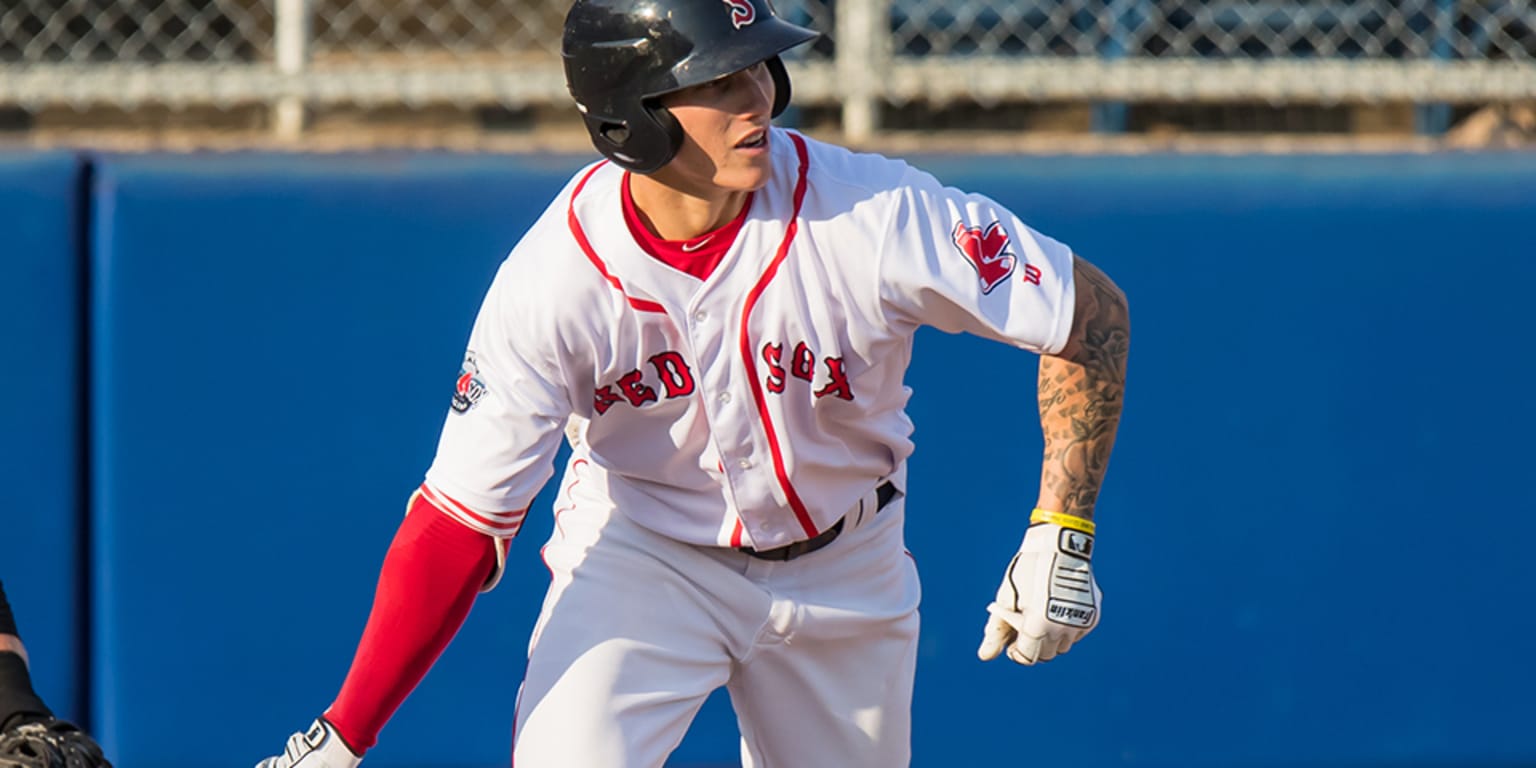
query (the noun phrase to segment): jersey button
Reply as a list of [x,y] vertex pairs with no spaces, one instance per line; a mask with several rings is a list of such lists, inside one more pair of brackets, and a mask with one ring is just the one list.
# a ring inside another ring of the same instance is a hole
[[731,402],[732,398],[731,394],[728,392],[723,392],[719,394],[718,399],[720,403],[727,404]]
[[752,461],[748,459],[742,459],[738,461],[738,466],[742,469],[750,469],[753,465]]
[[701,310],[695,313],[693,317],[694,320],[701,323],[705,321],[708,316],[707,312]]

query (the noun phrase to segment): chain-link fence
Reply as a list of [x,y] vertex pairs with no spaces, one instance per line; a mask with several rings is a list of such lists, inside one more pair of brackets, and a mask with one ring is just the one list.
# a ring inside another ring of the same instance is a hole
[[1528,3],[1505,0],[1448,3],[1442,0],[1292,0],[1281,2],[1201,0],[1066,0],[1062,2],[995,3],[955,3],[944,0],[895,0],[891,15],[891,39],[898,53],[909,56],[990,54],[1056,57],[1110,57],[1256,59],[1285,58],[1531,60],[1536,49],[1536,13]]
[[[797,103],[833,112],[851,139],[878,132],[882,111],[903,104],[1094,102],[1190,104],[1257,103],[1280,104],[1384,103],[1480,105],[1536,101],[1536,10],[1528,0],[791,0],[781,0],[778,12],[827,33],[827,37],[792,59]],[[441,105],[514,109],[567,103],[558,57],[561,22],[569,0],[0,0],[0,107],[25,110],[108,107],[121,110],[255,107],[269,116],[267,127],[290,135],[302,130],[305,111],[337,105],[418,108]]]

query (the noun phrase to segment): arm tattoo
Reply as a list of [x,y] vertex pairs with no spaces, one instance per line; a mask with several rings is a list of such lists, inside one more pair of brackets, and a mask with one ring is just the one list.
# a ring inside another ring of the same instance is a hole
[[1124,294],[1103,272],[1080,258],[1075,260],[1076,301],[1073,328],[1067,346],[1056,356],[1041,356],[1039,370],[1039,410],[1044,440],[1044,448],[1039,507],[1091,519],[1119,424],[1122,409],[1129,343],[1129,314]]

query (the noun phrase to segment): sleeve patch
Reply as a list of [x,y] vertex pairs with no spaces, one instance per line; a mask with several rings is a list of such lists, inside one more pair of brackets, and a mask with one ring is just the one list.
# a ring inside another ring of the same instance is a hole
[[[969,227],[963,221],[957,221],[952,233],[952,242],[977,272],[983,294],[987,294],[1013,274],[1018,260],[1010,250],[1010,237],[999,221],[994,221],[985,227]],[[1032,282],[1038,283],[1039,269],[1034,269],[1035,278]],[[1026,263],[1026,276],[1031,268]]]
[[472,350],[468,350],[455,385],[455,389],[451,403],[452,412],[463,414],[472,409],[485,395],[487,388],[483,380],[479,376],[479,371],[476,361],[476,353]]

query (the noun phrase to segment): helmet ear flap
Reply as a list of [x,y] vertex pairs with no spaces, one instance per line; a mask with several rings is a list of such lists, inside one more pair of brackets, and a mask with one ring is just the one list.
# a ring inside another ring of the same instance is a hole
[[652,173],[669,163],[683,143],[684,135],[683,129],[674,116],[654,99],[645,99],[633,120],[599,119],[586,114],[588,128],[597,149],[619,165],[631,171],[644,174]]
[[771,116],[775,118],[781,115],[787,107],[790,101],[791,91],[790,82],[787,71],[780,57],[776,55],[765,61],[775,86],[775,93]]
[[664,137],[666,144],[658,154],[659,160],[653,166],[638,172],[647,173],[657,170],[671,161],[683,144],[684,132],[681,125],[671,113],[656,100],[648,100],[642,103],[646,113],[654,123],[660,137]]
[[[616,163],[633,172],[648,174],[660,169],[673,159],[684,141],[684,131],[674,116],[655,98],[642,99],[633,119],[619,119],[615,116],[598,116],[582,108],[582,115],[596,148]],[[778,118],[790,103],[791,89],[787,71],[780,57],[774,56],[764,60],[774,85],[774,94],[771,115]]]

